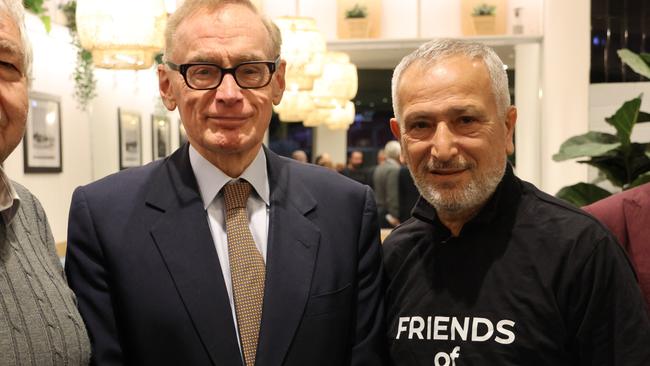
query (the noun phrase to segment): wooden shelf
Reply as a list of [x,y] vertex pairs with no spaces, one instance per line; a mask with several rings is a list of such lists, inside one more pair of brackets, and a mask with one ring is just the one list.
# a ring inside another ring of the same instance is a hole
[[[406,55],[427,41],[432,38],[411,38],[409,39],[354,39],[329,41],[327,44],[327,50],[346,52],[350,57],[352,62],[356,64],[358,68],[367,69],[392,69]],[[543,38],[540,36],[517,36],[508,35],[504,36],[483,36],[461,37],[463,39],[482,42],[489,46],[493,47],[502,59],[504,63],[510,67],[514,67],[514,54],[513,47],[518,44],[541,43]]]

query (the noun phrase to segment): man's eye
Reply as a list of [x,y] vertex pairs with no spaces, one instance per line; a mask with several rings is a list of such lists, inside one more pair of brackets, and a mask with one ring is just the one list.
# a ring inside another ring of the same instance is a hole
[[476,117],[472,116],[461,116],[459,119],[459,121],[463,124],[468,124],[476,122],[478,120]]
[[14,64],[4,61],[0,61],[0,76],[3,80],[8,81],[15,81],[21,79],[22,73]]
[[426,122],[422,121],[418,121],[411,124],[410,125],[410,129],[422,129],[430,127],[428,126],[430,125]]
[[199,77],[203,78],[208,77],[214,77],[219,74],[218,73],[219,70],[217,68],[206,66],[194,66],[191,70],[191,76],[195,77]]
[[19,71],[18,68],[11,63],[3,61],[0,61],[0,67],[7,69],[9,69],[13,70],[17,72]]

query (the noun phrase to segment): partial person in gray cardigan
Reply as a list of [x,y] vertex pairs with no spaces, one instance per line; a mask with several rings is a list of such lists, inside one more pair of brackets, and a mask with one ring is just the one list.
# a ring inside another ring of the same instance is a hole
[[[82,320],[77,310],[74,296],[67,285],[63,270],[55,251],[53,237],[44,212],[38,200],[25,188],[9,179],[0,165],[0,365],[35,365],[39,366],[56,365],[85,365],[89,363],[90,353],[89,340]],[[0,162],[4,162],[20,141],[24,133],[28,107],[27,94],[31,64],[31,51],[24,25],[24,9],[21,0],[0,0]]]

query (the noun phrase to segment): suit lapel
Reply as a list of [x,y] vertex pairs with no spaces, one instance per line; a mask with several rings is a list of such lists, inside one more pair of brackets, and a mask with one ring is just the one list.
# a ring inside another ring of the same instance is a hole
[[265,149],[267,160],[271,193],[270,201],[270,219],[267,260],[267,272],[261,329],[256,363],[260,365],[280,365],[285,357],[302,317],[309,295],[320,237],[319,229],[304,215],[316,208],[316,201],[305,187],[296,179],[289,180],[289,163]]
[[190,165],[187,145],[173,154],[163,165],[155,182],[148,193],[147,204],[153,209],[162,211],[161,218],[151,227],[151,234],[164,260],[196,330],[213,363],[217,365],[241,365],[241,359],[228,297],[222,273],[196,181]]

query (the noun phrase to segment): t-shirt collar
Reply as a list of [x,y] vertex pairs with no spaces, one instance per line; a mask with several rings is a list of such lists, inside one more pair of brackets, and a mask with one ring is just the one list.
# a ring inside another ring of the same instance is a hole
[[[504,176],[492,195],[481,209],[478,214],[463,226],[463,231],[469,226],[489,224],[499,217],[496,215],[505,207],[514,207],[518,201],[521,195],[521,186],[519,180],[515,177],[512,166],[508,163],[505,171]],[[420,197],[413,210],[413,216],[430,223],[441,229],[446,233],[450,231],[442,224],[437,215],[435,208],[428,203],[424,198]]]

